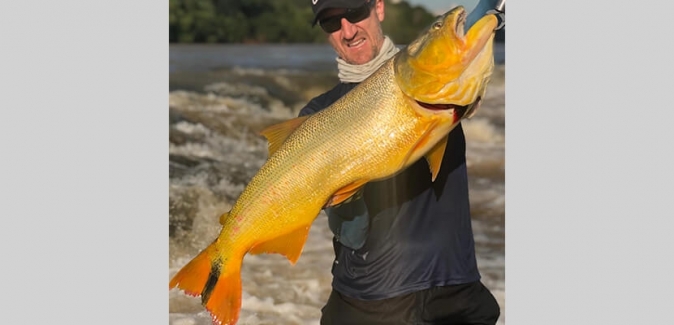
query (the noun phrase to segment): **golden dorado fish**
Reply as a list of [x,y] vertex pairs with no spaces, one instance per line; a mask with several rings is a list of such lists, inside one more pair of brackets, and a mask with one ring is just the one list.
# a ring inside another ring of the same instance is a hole
[[457,7],[436,20],[421,36],[385,63],[372,75],[329,107],[313,115],[296,118],[265,129],[261,132],[269,141],[269,158],[245,188],[229,212],[219,217],[222,228],[219,236],[170,280],[169,289],[177,287],[192,296],[201,296],[202,303],[210,313],[215,324],[235,324],[239,317],[242,293],[241,266],[245,254],[275,253],[284,255],[293,265],[298,260],[313,222],[323,208],[340,204],[353,195],[368,182],[391,177],[423,157],[428,160],[433,181],[440,167],[448,134],[462,119],[473,114],[485,92],[493,67],[493,38],[498,18],[489,14],[480,20],[464,34],[466,11],[461,7]]

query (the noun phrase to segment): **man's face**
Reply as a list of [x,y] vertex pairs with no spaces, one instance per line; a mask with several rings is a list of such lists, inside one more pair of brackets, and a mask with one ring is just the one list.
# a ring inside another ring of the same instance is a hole
[[[382,0],[371,0],[376,2],[375,6],[371,9],[368,17],[358,22],[354,23],[349,22],[346,18],[341,17],[341,28],[334,32],[328,34],[328,40],[337,53],[340,58],[348,63],[356,65],[364,64],[372,60],[379,52],[383,44],[384,38],[381,28],[381,22],[384,18],[384,4]],[[328,9],[321,15],[322,19],[344,14],[345,9]]]

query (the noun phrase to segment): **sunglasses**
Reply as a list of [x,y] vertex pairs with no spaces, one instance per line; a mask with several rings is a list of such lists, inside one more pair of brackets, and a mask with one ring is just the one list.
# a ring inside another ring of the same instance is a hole
[[370,15],[370,10],[375,4],[376,0],[367,3],[357,8],[353,9],[345,9],[347,11],[341,14],[319,19],[319,24],[323,30],[327,33],[332,33],[337,31],[341,29],[341,19],[344,18],[348,21],[353,24],[357,23],[369,17]]

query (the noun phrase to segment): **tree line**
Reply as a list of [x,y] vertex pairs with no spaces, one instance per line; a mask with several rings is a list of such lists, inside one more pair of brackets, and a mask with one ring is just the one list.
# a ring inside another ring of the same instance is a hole
[[[169,0],[169,42],[174,43],[319,43],[327,41],[324,33],[319,26],[311,28],[313,13],[308,0]],[[381,29],[397,44],[407,44],[418,36],[420,32],[434,20],[435,16],[420,6],[412,6],[404,0],[394,4],[387,0],[385,18]]]

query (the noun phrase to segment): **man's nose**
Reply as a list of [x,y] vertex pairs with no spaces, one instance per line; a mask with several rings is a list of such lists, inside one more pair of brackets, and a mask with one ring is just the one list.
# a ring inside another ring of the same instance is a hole
[[342,18],[341,21],[341,27],[343,34],[343,38],[348,39],[350,39],[354,37],[357,31],[355,24],[350,23],[346,18]]

